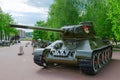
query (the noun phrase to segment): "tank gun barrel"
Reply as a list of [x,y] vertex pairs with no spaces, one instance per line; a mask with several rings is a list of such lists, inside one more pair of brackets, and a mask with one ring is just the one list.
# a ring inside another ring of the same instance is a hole
[[11,27],[19,28],[30,29],[42,30],[49,31],[59,32],[63,33],[64,31],[59,29],[55,29],[51,28],[53,29],[49,28],[39,27],[34,26],[30,26],[22,25],[10,24],[10,28]]

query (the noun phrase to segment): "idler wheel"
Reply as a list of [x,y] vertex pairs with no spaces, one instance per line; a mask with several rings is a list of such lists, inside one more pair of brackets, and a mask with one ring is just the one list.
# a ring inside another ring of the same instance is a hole
[[110,49],[109,48],[106,54],[106,57],[108,61],[110,61],[112,57],[112,53]]

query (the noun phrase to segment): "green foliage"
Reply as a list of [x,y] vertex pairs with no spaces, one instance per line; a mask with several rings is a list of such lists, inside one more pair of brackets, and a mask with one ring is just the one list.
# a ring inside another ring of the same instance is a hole
[[60,28],[61,26],[68,25],[72,25],[80,23],[78,22],[79,18],[79,16],[78,18],[79,14],[75,6],[75,1],[73,0],[55,0],[53,4],[51,5],[49,13],[48,24],[49,25],[52,27],[56,27]]
[[120,0],[107,0],[109,6],[108,11],[109,11],[107,15],[108,15],[108,18],[107,19],[111,21],[112,29],[113,35],[114,33],[114,38],[117,38],[115,39],[120,40]]
[[119,40],[120,40],[120,22],[119,24],[120,16],[120,0],[78,0],[80,1],[79,5],[80,3],[80,7],[78,8],[82,9],[81,18],[80,16],[82,22],[83,21],[91,21],[94,23],[96,34],[97,32],[97,35],[103,38],[109,38],[109,39],[113,38]]
[[1,7],[0,10],[0,38],[1,40],[4,35],[5,37],[8,36],[8,37],[12,35],[18,34],[17,30],[16,29],[10,28],[9,24],[14,22],[13,21],[13,20],[10,14],[6,13],[1,10]]
[[[47,38],[47,34],[49,34],[45,31],[35,30],[33,32],[33,39],[38,40],[39,39],[46,40]],[[37,21],[35,25],[36,26],[40,27],[38,26],[42,27],[45,27],[46,25],[46,23],[45,22],[40,20],[41,21]]]
[[[74,1],[76,0],[55,0],[53,4],[52,4],[50,8],[49,15],[47,22],[47,25],[51,28],[58,28],[58,29],[62,27],[62,26],[69,25],[74,25],[79,23],[79,13],[76,7],[76,1],[78,0]],[[60,38],[58,34],[54,33],[49,33],[49,38],[52,37],[52,40],[55,40]]]
[[[112,28],[110,20],[107,20],[108,14],[107,16],[108,11],[108,7],[109,7],[107,4],[106,0],[86,0],[86,2],[82,2],[84,3],[81,5],[85,6],[83,8],[84,12],[81,17],[82,22],[83,21],[87,21],[85,20],[90,21],[92,21],[94,23],[95,29],[97,35],[102,37],[103,38],[112,38],[110,37],[114,34],[111,33],[112,29]],[[84,0],[80,0],[82,1]]]

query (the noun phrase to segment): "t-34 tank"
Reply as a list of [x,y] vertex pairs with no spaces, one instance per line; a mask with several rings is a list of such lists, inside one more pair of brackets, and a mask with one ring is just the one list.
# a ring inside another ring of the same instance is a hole
[[11,27],[24,28],[32,29],[43,30],[51,31],[60,32],[61,40],[58,40],[54,42],[50,45],[44,48],[36,49],[34,52],[34,61],[37,65],[45,67],[56,64],[61,64],[75,66],[79,66],[81,70],[85,73],[90,74],[95,74],[99,72],[104,66],[105,65],[111,60],[112,56],[112,46],[107,41],[103,41],[102,39],[96,37],[95,34],[92,22],[82,22],[78,25],[69,26],[65,26],[60,29],[53,29],[38,27],[27,26],[19,25],[11,25]]

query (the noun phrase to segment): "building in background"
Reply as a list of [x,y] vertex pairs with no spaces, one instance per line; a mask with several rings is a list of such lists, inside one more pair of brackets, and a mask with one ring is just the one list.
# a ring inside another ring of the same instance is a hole
[[20,38],[26,38],[26,32],[23,30],[19,30],[18,29]]

